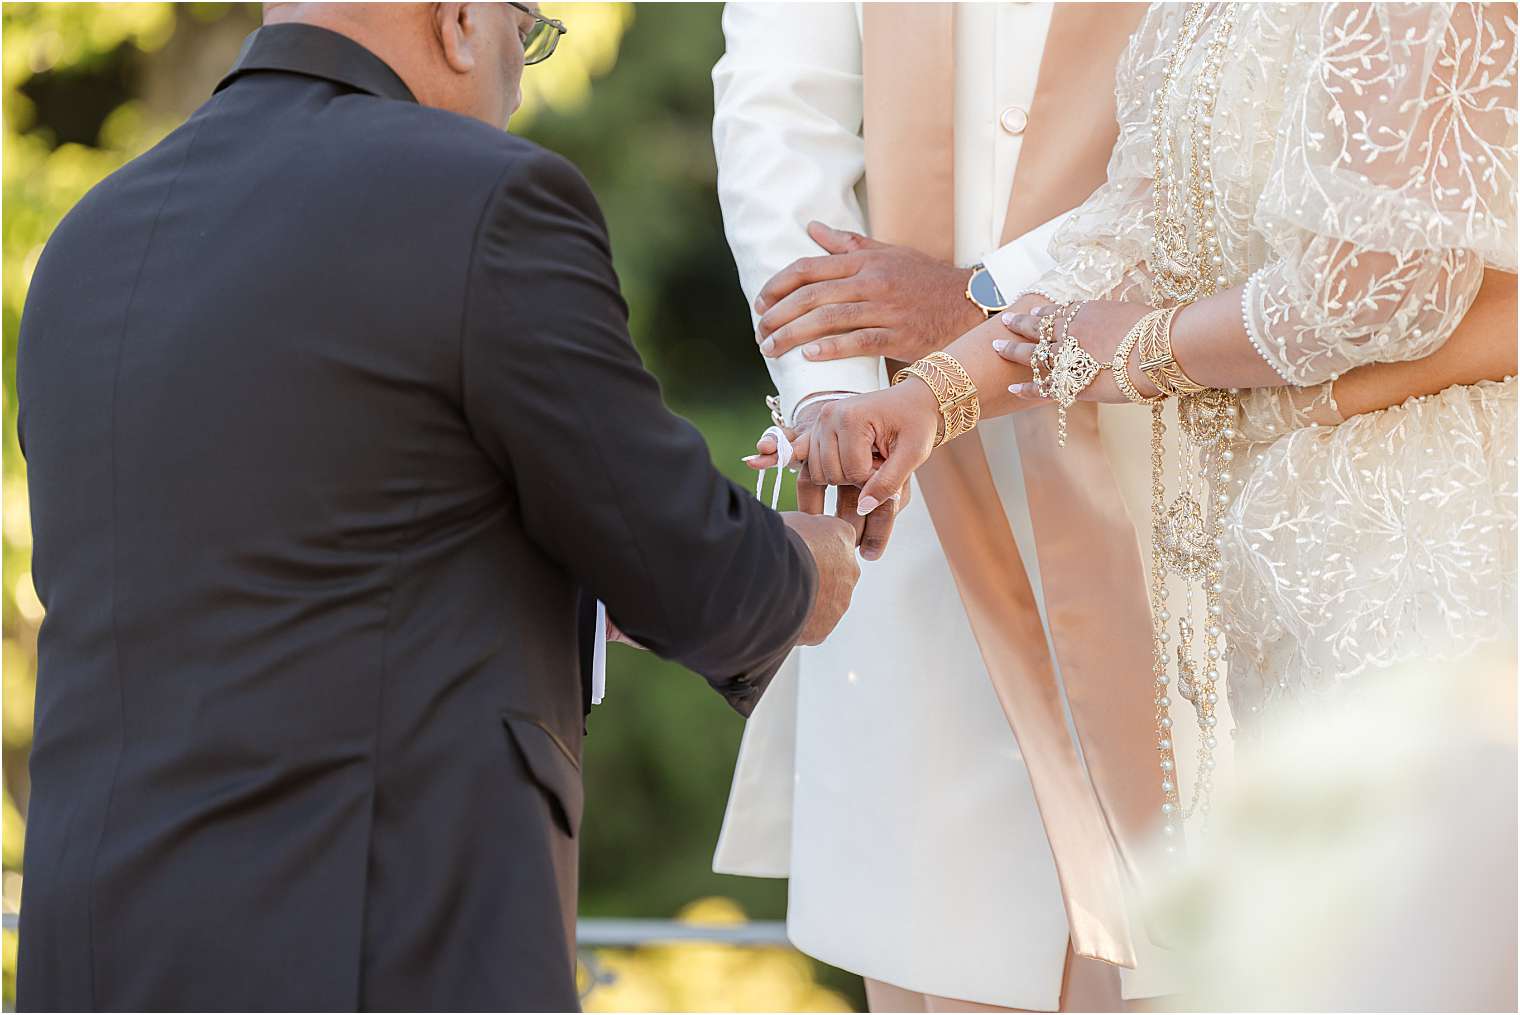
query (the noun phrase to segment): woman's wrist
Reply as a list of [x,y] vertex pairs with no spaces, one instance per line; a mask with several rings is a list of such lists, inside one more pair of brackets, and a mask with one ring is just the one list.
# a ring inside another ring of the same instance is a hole
[[1180,309],[1172,324],[1172,347],[1174,359],[1187,376],[1199,384],[1214,388],[1236,388],[1277,387],[1283,384],[1282,379],[1257,351],[1246,331],[1240,311],[1242,286],[1235,286]]
[[896,397],[900,399],[903,410],[917,417],[939,421],[940,411],[938,397],[927,381],[915,374],[904,378],[903,382],[893,385],[889,391]]

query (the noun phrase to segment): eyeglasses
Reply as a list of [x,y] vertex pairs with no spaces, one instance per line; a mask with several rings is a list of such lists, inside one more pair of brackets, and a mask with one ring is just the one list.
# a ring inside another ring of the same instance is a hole
[[534,21],[533,25],[522,38],[525,66],[539,63],[549,58],[555,50],[561,36],[567,33],[567,28],[564,22],[546,17],[522,3],[512,2],[509,5],[529,15]]

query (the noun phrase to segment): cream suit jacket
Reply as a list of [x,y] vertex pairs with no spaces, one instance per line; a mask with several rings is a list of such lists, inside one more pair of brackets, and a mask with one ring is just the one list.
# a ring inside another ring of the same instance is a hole
[[[1017,743],[997,700],[927,512],[918,499],[900,518],[885,557],[865,565],[851,610],[826,644],[795,653],[749,721],[713,866],[720,873],[790,878],[788,931],[798,948],[834,965],[913,990],[1007,1007],[1046,1011],[1058,1009],[1068,932],[1054,865]],[[798,258],[820,254],[803,229],[810,219],[869,234],[864,208],[860,5],[737,3],[724,10],[727,52],[715,68],[715,142],[725,227],[749,301],[776,271]],[[997,248],[1049,23],[1050,4],[962,4],[957,19],[955,138],[956,258],[963,265],[984,261],[1006,296],[1019,292],[1051,264],[1046,251],[1058,219]],[[767,362],[787,414],[813,391],[871,391],[886,382],[880,358],[811,363],[795,352]],[[980,430],[997,487],[1037,595],[1040,587],[1024,481],[1011,419],[985,421]],[[1151,961],[1125,975],[1126,997],[1165,993]]]

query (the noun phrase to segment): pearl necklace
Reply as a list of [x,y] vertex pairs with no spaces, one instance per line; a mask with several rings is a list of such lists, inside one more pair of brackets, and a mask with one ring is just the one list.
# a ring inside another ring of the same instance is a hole
[[[1161,404],[1152,407],[1152,550],[1151,573],[1155,732],[1162,776],[1164,836],[1176,838],[1181,820],[1200,811],[1205,827],[1211,806],[1222,620],[1222,513],[1227,506],[1238,392],[1213,389],[1178,398],[1180,492],[1168,507],[1164,481],[1165,421]],[[1193,3],[1183,18],[1176,42],[1168,57],[1152,111],[1155,219],[1150,263],[1157,303],[1187,304],[1214,294],[1227,280],[1214,220],[1215,203],[1212,170],[1212,122],[1220,73],[1239,12],[1233,3],[1205,19],[1205,3]],[[1184,594],[1177,619],[1177,691],[1194,706],[1199,731],[1198,776],[1187,808],[1182,807],[1171,714],[1169,574],[1180,578]],[[1174,133],[1169,109],[1183,63],[1204,31],[1206,19],[1214,31]],[[1190,613],[1196,585],[1201,587],[1206,613],[1202,627],[1204,664],[1201,676],[1192,649],[1197,628]],[[1182,137],[1190,143],[1185,173],[1180,170]],[[1200,484],[1218,492],[1209,508]]]

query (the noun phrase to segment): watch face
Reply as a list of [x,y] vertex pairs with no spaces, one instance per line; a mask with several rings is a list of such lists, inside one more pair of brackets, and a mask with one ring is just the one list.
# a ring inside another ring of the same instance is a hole
[[974,273],[969,284],[969,290],[974,300],[983,307],[990,310],[1000,310],[1006,307],[1006,302],[989,272],[984,268]]

